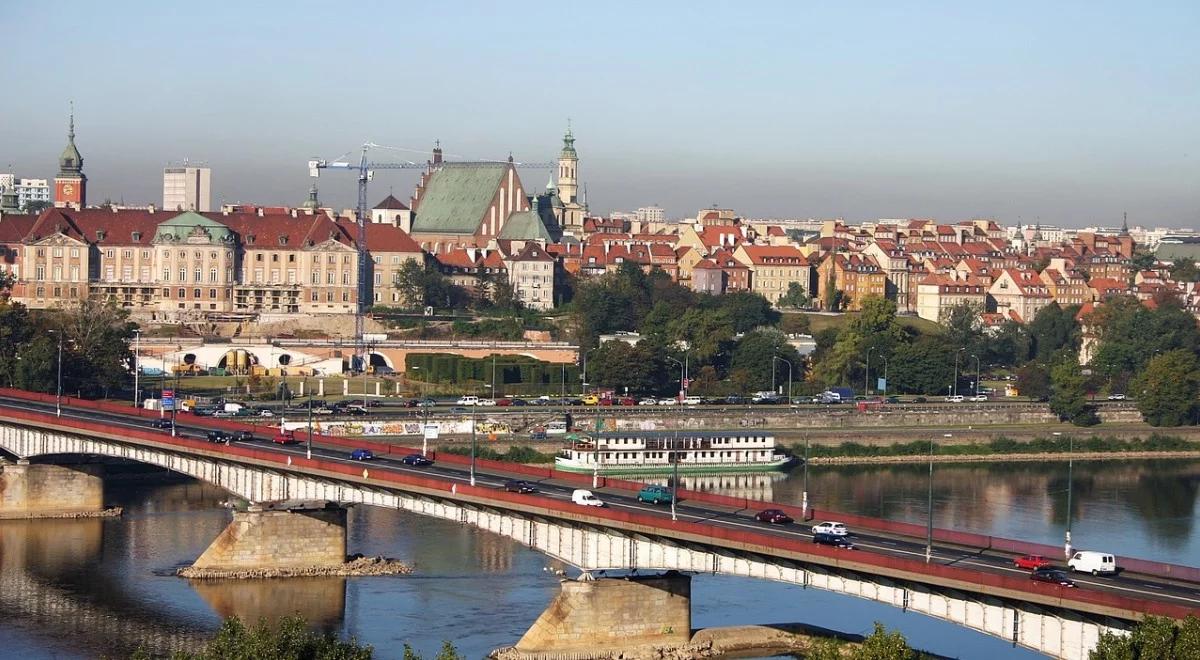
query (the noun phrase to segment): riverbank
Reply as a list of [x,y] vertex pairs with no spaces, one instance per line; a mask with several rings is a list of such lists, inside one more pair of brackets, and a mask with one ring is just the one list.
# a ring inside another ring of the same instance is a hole
[[120,517],[123,513],[122,507],[116,506],[104,508],[98,511],[60,512],[4,513],[0,513],[0,520],[29,520],[52,519],[76,519]]
[[855,456],[839,456],[811,457],[808,462],[812,465],[904,464],[919,463],[983,463],[1065,461],[1070,459],[1090,461],[1148,459],[1161,460],[1179,458],[1193,459],[1200,458],[1200,451],[1123,451],[1119,452],[1060,452],[1033,454],[1029,453],[1014,453],[939,455],[935,453],[932,457],[927,455]]

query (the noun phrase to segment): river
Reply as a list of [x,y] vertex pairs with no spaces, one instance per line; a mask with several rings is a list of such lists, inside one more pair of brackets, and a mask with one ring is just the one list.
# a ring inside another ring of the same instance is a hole
[[[158,653],[197,644],[232,613],[249,619],[298,611],[315,625],[373,645],[379,658],[401,658],[405,642],[430,659],[444,640],[450,640],[469,658],[480,658],[491,648],[514,643],[557,593],[557,579],[545,570],[549,560],[519,544],[445,521],[368,507],[353,507],[350,516],[350,551],[401,558],[414,564],[417,573],[408,576],[193,583],[172,576],[173,570],[194,560],[227,524],[231,514],[219,505],[226,493],[202,483],[118,483],[108,487],[108,500],[126,508],[121,519],[0,521],[0,645],[11,658],[89,658],[124,655],[140,644]],[[1076,462],[1073,472],[1073,539],[1076,546],[1193,565],[1200,552],[1196,503],[1200,480],[1200,461]],[[904,632],[914,646],[952,657],[1031,658],[1036,654],[953,625],[854,598],[761,581],[698,575],[693,582],[694,626],[707,626],[801,621],[848,632],[867,633],[875,619]],[[937,465],[934,476],[935,525],[1060,544],[1066,519],[1067,466],[1059,463]],[[808,475],[811,503],[816,507],[918,522],[926,521],[927,465],[813,467]],[[803,488],[803,470],[786,475],[699,477],[686,486],[798,504]]]

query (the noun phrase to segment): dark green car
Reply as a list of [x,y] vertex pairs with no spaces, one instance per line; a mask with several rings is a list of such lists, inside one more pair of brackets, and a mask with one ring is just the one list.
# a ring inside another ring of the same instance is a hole
[[653,485],[647,485],[637,494],[637,501],[652,504],[669,504],[672,500],[672,489],[663,486]]

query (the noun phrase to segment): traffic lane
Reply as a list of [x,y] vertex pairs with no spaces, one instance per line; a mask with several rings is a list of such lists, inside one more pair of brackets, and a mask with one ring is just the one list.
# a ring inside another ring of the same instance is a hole
[[[751,515],[740,515],[736,512],[714,510],[711,506],[700,507],[690,503],[677,505],[677,514],[694,521],[734,526],[811,539],[811,533],[765,525],[753,519]],[[988,555],[977,550],[965,550],[935,546],[935,556],[940,560],[1011,573],[1028,573],[1010,566],[1013,557],[1006,555]],[[1126,574],[1125,583],[1137,589],[1117,587],[1108,581],[1098,582],[1080,578],[1079,583],[1128,591],[1132,590],[1149,595],[1193,596],[1196,592],[1172,582],[1141,580]],[[924,556],[924,545],[903,538],[856,534],[861,548],[898,556]],[[469,470],[465,468],[407,466],[399,461],[386,458],[377,462],[391,469],[414,474],[436,474],[445,478],[469,481]],[[112,423],[131,428],[148,428],[144,418],[132,418],[118,413],[64,409],[64,416],[83,419],[108,418]],[[665,516],[670,514],[662,508],[639,503],[633,495],[596,488],[609,501],[619,506]],[[516,474],[495,474],[479,468],[476,472],[476,483],[501,488],[505,480],[523,477]],[[317,456],[329,460],[353,462],[344,448],[314,443]],[[298,445],[287,446],[256,441],[236,443],[260,448],[268,446],[275,450],[300,456],[306,455],[306,449]],[[546,493],[569,501],[571,492],[577,487],[573,484],[554,484],[549,480],[541,480],[544,490],[548,485],[553,491]],[[183,437],[206,440],[207,428],[185,424],[177,426],[177,432]],[[22,407],[28,409],[53,410],[52,405],[36,403]]]

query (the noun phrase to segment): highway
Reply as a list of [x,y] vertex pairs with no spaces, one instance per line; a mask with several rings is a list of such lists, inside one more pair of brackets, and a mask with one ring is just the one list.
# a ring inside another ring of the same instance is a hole
[[[1200,584],[1125,571],[1114,577],[1071,575],[1078,587],[1165,602],[1200,609]],[[681,499],[676,506],[679,519],[811,541],[809,524],[772,525],[755,521],[754,516],[760,509],[737,509]],[[937,563],[1010,576],[1028,575],[1029,571],[1013,567],[1013,554],[937,543],[931,557]],[[894,534],[852,531],[853,550],[839,548],[840,552],[868,552],[895,557],[924,559],[926,539]],[[536,496],[570,502],[570,493],[578,485],[552,479],[533,480],[526,476],[480,465],[476,472],[477,486],[503,488],[504,482],[512,478],[532,480],[539,490]],[[372,470],[385,470],[466,483],[470,478],[466,466],[440,464],[424,467],[406,466],[397,458],[379,457],[369,462]],[[608,506],[656,516],[670,517],[669,505],[642,504],[628,490],[601,488],[594,491]],[[116,427],[149,430],[151,420],[130,414],[63,408],[63,417],[106,423]],[[304,456],[306,452],[305,444],[284,446],[270,442],[268,435],[260,434],[254,441],[235,442],[255,449]],[[313,458],[353,464],[362,464],[349,459],[349,449],[317,442],[313,446]],[[53,414],[56,405],[0,396],[0,411],[6,408]],[[206,440],[205,419],[184,415],[177,430],[182,437]],[[1038,587],[1054,592],[1056,585],[1037,583]],[[168,439],[170,431],[155,430]],[[1104,550],[1119,553],[1119,547]]]

